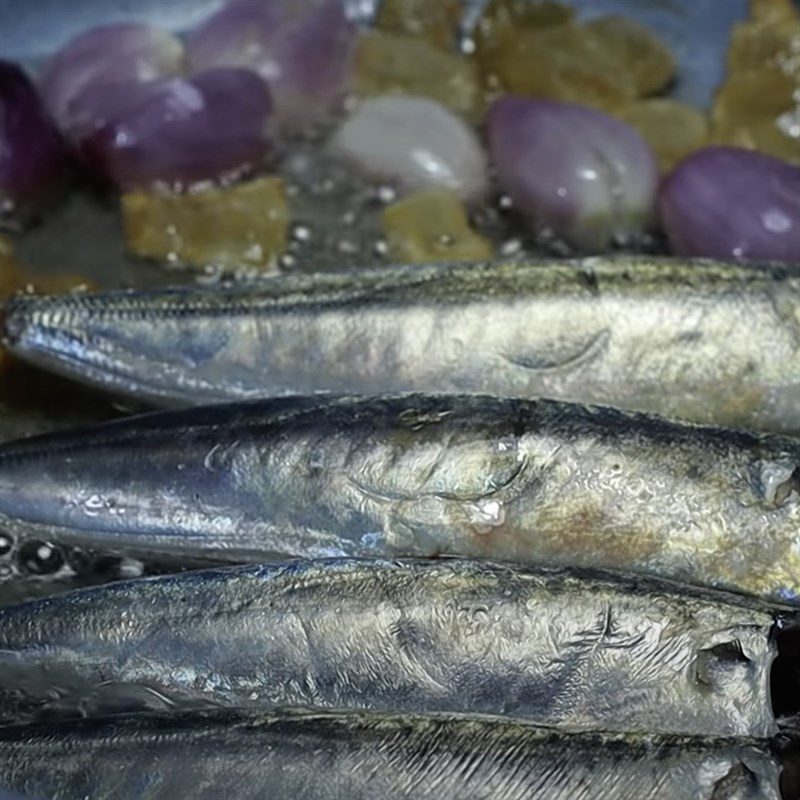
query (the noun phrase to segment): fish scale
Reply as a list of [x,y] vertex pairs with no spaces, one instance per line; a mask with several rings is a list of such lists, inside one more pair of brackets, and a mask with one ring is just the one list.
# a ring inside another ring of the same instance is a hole
[[269,714],[231,710],[188,714],[144,714],[45,727],[0,729],[0,780],[11,788],[63,800],[117,800],[122,786],[129,800],[171,800],[182,795],[198,800],[284,798],[299,800],[502,800],[706,800],[779,800],[779,761],[763,741],[740,739],[568,732],[489,717],[280,711]]
[[116,552],[236,561],[281,557],[462,555],[523,563],[550,563],[634,571],[688,583],[749,593],[782,602],[797,603],[800,596],[800,442],[793,439],[677,423],[650,416],[546,400],[532,401],[469,395],[404,395],[372,398],[316,397],[297,402],[281,399],[150,414],[88,428],[0,445],[0,524],[13,534]]
[[311,275],[287,274],[238,285],[48,298],[17,297],[7,304],[4,327],[6,344],[19,358],[110,391],[160,405],[190,405],[261,397],[323,393],[470,392],[604,404],[708,423],[786,433],[800,433],[800,266],[744,265],[630,256],[562,261],[427,265]]
[[69,716],[131,706],[199,706],[359,708],[395,712],[441,711],[501,714],[565,728],[768,737],[776,732],[768,685],[778,632],[798,624],[800,612],[739,597],[640,577],[563,568],[520,568],[458,559],[393,561],[342,559],[274,566],[243,566],[123,582],[0,610],[0,722],[30,721],[43,714]]

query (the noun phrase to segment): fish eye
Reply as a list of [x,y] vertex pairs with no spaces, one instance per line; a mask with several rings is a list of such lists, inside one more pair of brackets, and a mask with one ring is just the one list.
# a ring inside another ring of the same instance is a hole
[[757,479],[758,487],[758,494],[771,505],[775,507],[781,507],[790,500],[793,494],[800,495],[800,465],[793,460],[777,461],[762,462]]

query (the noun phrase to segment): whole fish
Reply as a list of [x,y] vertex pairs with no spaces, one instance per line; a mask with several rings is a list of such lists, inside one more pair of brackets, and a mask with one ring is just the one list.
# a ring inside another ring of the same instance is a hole
[[0,527],[53,540],[144,553],[160,552],[233,560],[285,557],[462,555],[508,561],[550,563],[634,571],[688,583],[741,591],[781,601],[800,602],[800,441],[682,424],[605,408],[476,396],[404,396],[397,397],[285,399],[151,414],[68,433],[47,435],[0,446]]
[[0,729],[0,786],[62,800],[171,800],[175,798],[257,800],[553,800],[779,800],[779,760],[764,743],[754,740],[568,733],[493,718],[290,712],[263,714],[240,711],[219,711],[211,713],[155,715],[143,714],[56,726]]
[[485,393],[532,398],[540,396],[644,411],[709,423],[787,433],[800,433],[800,265],[768,267],[630,257],[569,262],[496,263],[403,267],[335,274],[283,275],[247,285],[44,298],[18,297],[8,307],[5,325],[6,345],[19,357],[77,379],[161,405],[197,404],[258,397],[316,393],[377,394],[412,391]]
[[769,737],[776,732],[769,687],[777,631],[800,620],[797,610],[775,610],[745,598],[652,580],[554,568],[521,569],[463,560],[393,562],[349,559],[275,566],[249,566],[130,581],[0,610],[0,722],[29,721],[42,714],[92,714],[117,707],[212,704],[412,711],[468,712],[507,715],[574,729]]

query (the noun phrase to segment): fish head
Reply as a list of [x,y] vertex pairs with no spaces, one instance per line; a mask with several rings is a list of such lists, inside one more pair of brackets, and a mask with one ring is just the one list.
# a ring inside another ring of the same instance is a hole
[[61,353],[78,359],[88,344],[88,336],[81,323],[81,315],[76,313],[72,303],[60,301],[56,298],[43,298],[26,295],[18,295],[8,300],[2,318],[2,341],[6,347],[24,359],[34,361],[45,360],[48,353]]
[[[218,328],[187,327],[181,324],[181,299],[168,291],[150,296],[124,291],[105,294],[46,297],[19,295],[7,302],[2,321],[2,341],[15,356],[40,368],[122,395],[134,394],[138,398],[160,405],[179,403],[175,387],[184,384],[186,397],[217,399],[213,385],[203,382],[201,371],[227,343],[226,333]],[[158,304],[159,325],[152,324],[153,303]]]

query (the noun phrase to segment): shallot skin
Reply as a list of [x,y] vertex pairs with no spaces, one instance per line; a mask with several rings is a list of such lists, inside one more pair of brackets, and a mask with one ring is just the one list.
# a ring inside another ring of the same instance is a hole
[[92,28],[69,41],[49,60],[40,77],[40,87],[47,106],[63,132],[70,137],[85,123],[76,113],[76,108],[84,92],[99,85],[117,85],[117,91],[124,93],[126,84],[147,83],[160,78],[176,76],[182,72],[184,64],[183,46],[178,38],[168,32],[150,25],[138,23],[119,23]]
[[105,119],[81,143],[80,154],[95,173],[126,189],[149,186],[158,183],[186,186],[200,181],[220,179],[256,168],[271,150],[271,138],[269,132],[272,104],[266,85],[251,71],[233,68],[214,68],[189,79],[175,78],[127,86],[127,94],[121,103],[116,98],[118,88],[113,86],[98,87],[83,100],[96,108],[109,110]]
[[56,193],[63,183],[67,164],[67,147],[44,107],[33,84],[21,68],[9,62],[0,61],[0,216],[19,224],[41,209]]
[[653,152],[638,132],[623,122],[602,112],[576,104],[547,100],[508,96],[495,101],[489,111],[486,128],[490,157],[500,188],[508,194],[516,207],[535,230],[554,235],[581,251],[602,252],[613,244],[635,242],[653,223],[658,174]]
[[724,259],[751,259],[800,262],[800,168],[769,155],[734,147],[714,146],[699,150],[682,161],[664,183],[659,200],[661,222],[673,253],[682,256],[699,256]]
[[349,163],[368,176],[393,182],[403,191],[434,187],[452,190],[466,201],[476,201],[488,192],[488,183],[486,159],[478,139],[466,123],[439,103],[424,97],[390,95],[365,99],[352,116],[345,121],[333,137],[330,148],[333,155]]
[[346,15],[343,4],[337,0],[232,0],[187,35],[187,63],[191,73],[217,66],[243,67],[255,71],[268,84],[275,103],[275,123],[282,129],[298,128],[334,110],[348,87],[357,31]]

